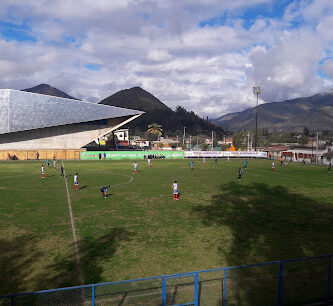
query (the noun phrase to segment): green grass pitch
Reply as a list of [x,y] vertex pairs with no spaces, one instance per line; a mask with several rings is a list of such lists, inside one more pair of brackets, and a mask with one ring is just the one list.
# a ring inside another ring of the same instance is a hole
[[[213,160],[207,159],[207,164],[203,165],[201,160],[195,160],[194,170],[190,171],[189,160],[152,160],[152,168],[148,168],[146,161],[139,161],[138,174],[133,174],[132,161],[64,161],[74,218],[84,279],[86,284],[192,271],[227,266],[333,253],[333,174],[328,173],[325,167],[292,163],[287,166],[276,165],[275,171],[271,172],[271,162],[266,160],[248,160],[248,167],[244,172],[242,180],[237,180],[237,171],[243,160],[233,158],[228,166],[225,160],[218,160],[216,165]],[[57,170],[46,167],[46,178],[41,180],[41,161],[0,162],[0,294],[5,294],[79,285],[65,184],[60,175],[60,161]],[[173,201],[171,186],[175,179],[179,182],[180,201]],[[73,179],[75,172],[79,173],[80,191],[74,191]],[[108,197],[104,199],[100,191],[102,185],[111,185]]]

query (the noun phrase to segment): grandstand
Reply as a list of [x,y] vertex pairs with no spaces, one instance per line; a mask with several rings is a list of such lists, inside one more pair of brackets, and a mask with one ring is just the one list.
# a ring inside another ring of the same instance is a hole
[[0,89],[0,159],[8,159],[8,155],[15,155],[22,159],[32,159],[38,152],[41,158],[52,157],[55,153],[58,158],[70,158],[78,156],[83,147],[96,139],[105,135],[140,116],[143,112],[139,111],[75,100],[44,95],[9,89]]

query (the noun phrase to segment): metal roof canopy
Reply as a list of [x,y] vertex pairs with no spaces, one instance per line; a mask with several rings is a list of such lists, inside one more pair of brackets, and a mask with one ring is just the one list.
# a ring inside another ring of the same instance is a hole
[[134,110],[88,102],[33,93],[10,89],[0,89],[0,134],[57,126],[94,121],[119,117],[139,115],[145,112]]

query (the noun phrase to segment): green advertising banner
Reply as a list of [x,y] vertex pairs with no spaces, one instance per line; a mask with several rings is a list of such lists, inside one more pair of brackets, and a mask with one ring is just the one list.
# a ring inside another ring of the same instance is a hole
[[131,159],[143,159],[149,155],[155,155],[155,158],[160,158],[173,159],[184,158],[184,151],[88,151],[84,152],[80,152],[80,156],[82,160],[99,160],[99,154],[101,154],[101,159],[105,158],[110,160]]

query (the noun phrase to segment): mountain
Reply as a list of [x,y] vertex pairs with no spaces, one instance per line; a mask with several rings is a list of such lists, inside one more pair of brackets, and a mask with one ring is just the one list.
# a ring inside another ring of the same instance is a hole
[[101,104],[110,105],[127,108],[139,110],[147,112],[160,111],[171,110],[158,99],[148,92],[143,89],[139,87],[132,87],[134,88],[126,89],[122,90],[106,98],[100,102]]
[[[333,92],[326,92],[308,97],[299,98],[280,102],[274,102],[262,104],[258,106],[258,128],[279,131],[292,131],[299,132],[303,130],[305,126],[314,131],[333,130]],[[255,120],[256,108],[254,107],[240,112],[227,114],[212,121],[213,123],[231,131],[240,130],[248,130],[255,127]]]
[[212,131],[219,133],[223,133],[223,129],[198,116],[192,111],[188,111],[182,107],[178,106],[175,112],[150,93],[139,87],[133,87],[133,88],[122,90],[99,102],[102,104],[134,109],[146,112],[127,126],[132,129],[138,128],[142,131],[147,131],[149,124],[156,123],[162,125],[163,130],[172,135],[182,135],[184,127],[186,127],[186,133],[193,135],[201,134],[206,134]]
[[79,100],[73,97],[72,97],[64,92],[61,91],[56,88],[51,86],[47,84],[40,84],[36,86],[31,88],[21,90],[23,91],[41,94],[48,95],[52,96],[65,98]]

